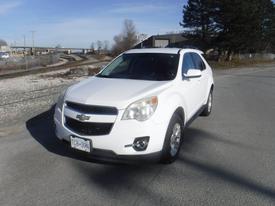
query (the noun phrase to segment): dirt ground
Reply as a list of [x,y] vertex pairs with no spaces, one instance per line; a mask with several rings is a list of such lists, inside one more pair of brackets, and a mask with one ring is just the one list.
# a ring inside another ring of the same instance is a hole
[[75,68],[72,68],[40,74],[31,75],[9,79],[5,79],[0,81],[0,117],[1,127],[12,123],[16,123],[18,119],[27,118],[34,114],[39,110],[48,108],[52,105],[55,104],[56,100],[61,92],[71,85],[98,73],[102,65],[100,64],[80,66]]

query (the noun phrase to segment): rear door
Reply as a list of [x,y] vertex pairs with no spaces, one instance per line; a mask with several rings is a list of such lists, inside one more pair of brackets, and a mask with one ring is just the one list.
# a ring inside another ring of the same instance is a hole
[[204,62],[201,57],[198,53],[193,52],[191,53],[194,64],[196,69],[201,70],[202,74],[200,78],[198,78],[198,89],[199,97],[198,101],[199,103],[199,107],[200,107],[204,104],[205,104],[206,99],[208,95],[208,76],[205,63]]

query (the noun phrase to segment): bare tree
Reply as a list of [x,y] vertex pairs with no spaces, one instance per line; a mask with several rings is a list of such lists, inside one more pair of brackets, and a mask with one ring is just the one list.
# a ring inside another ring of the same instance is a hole
[[114,43],[115,41],[112,51],[114,55],[116,55],[120,53],[133,47],[138,41],[138,34],[136,30],[135,26],[132,20],[130,20],[126,19],[124,22],[122,33],[119,34],[114,37]]
[[105,40],[103,44],[104,46],[103,45],[104,52],[108,52],[109,48],[109,41],[107,40]]
[[57,44],[55,48],[58,49],[62,48],[61,44]]
[[95,45],[93,41],[90,46],[90,49],[94,51],[95,49]]
[[7,46],[8,45],[6,41],[2,39],[0,39],[0,46]]
[[97,47],[98,53],[100,53],[102,49],[103,45],[102,41],[98,40],[97,43]]
[[143,41],[148,38],[148,35],[143,33],[142,33],[138,35],[138,39],[139,41]]

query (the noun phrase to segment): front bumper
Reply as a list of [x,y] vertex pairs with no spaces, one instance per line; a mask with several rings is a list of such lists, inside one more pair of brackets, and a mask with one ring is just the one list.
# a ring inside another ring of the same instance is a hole
[[[106,157],[109,159],[159,159],[159,154],[162,149],[166,131],[167,125],[158,121],[154,121],[154,118],[141,122],[134,120],[120,120],[125,110],[120,110],[115,120],[113,127],[111,131],[108,135],[92,136],[83,136],[75,133],[66,127],[63,122],[63,116],[62,112],[59,108],[55,109],[54,121],[56,126],[56,135],[60,140],[64,140],[70,143],[70,136],[76,136],[91,140],[93,147],[93,151],[89,155],[97,157]],[[148,135],[150,138],[146,151],[136,151],[133,147],[128,145],[133,144],[134,140],[139,137],[143,137]]]
[[[84,158],[84,160],[88,160],[112,163],[139,163],[155,163],[160,161],[161,159],[161,151],[153,153],[148,154],[136,155],[118,155],[112,151],[111,150],[95,149],[94,147],[90,153],[88,153],[77,150],[71,148],[71,149],[75,155],[76,153],[78,157]],[[62,142],[69,145],[71,143],[67,141],[66,140]]]

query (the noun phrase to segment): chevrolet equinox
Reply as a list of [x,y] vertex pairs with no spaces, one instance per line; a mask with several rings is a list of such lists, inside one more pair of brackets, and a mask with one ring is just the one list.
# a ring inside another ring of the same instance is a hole
[[117,57],[96,75],[70,87],[60,96],[56,105],[54,119],[56,130],[56,136],[60,139],[69,142],[71,148],[81,151],[96,158],[119,159],[140,159],[145,160],[153,158],[165,163],[170,163],[177,159],[183,140],[183,130],[197,116],[208,116],[211,112],[214,83],[211,69],[199,50],[169,48],[157,49],[135,49],[127,51]]

